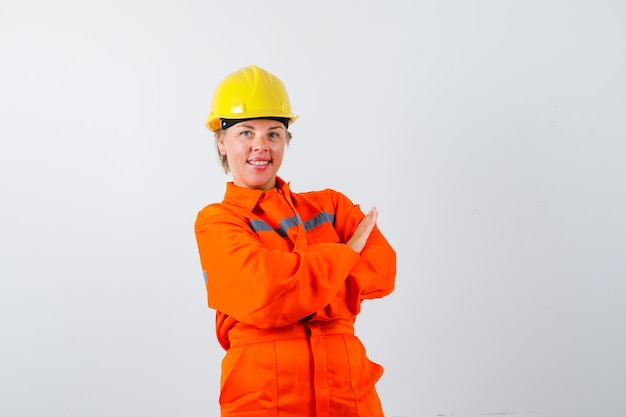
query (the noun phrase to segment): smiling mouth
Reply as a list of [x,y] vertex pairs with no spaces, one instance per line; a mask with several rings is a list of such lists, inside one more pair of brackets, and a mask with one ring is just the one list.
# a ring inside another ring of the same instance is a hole
[[265,166],[269,165],[271,161],[269,160],[250,160],[249,159],[248,164],[255,166]]

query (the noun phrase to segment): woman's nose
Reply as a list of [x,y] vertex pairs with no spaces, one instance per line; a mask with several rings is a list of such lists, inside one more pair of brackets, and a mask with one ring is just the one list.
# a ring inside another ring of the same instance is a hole
[[255,137],[253,141],[253,148],[254,150],[258,150],[267,149],[268,147],[267,141],[263,137],[259,135],[260,136]]

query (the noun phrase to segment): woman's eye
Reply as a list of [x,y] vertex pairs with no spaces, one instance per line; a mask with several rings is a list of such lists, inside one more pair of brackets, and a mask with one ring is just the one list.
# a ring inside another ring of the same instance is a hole
[[251,134],[251,132],[249,131],[241,131],[240,134],[242,136],[250,136]]
[[279,134],[275,132],[271,132],[270,134],[269,132],[269,137],[275,139],[280,137],[280,135]]

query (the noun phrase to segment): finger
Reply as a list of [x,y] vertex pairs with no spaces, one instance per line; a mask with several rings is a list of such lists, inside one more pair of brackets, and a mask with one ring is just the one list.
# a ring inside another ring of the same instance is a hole
[[370,223],[376,224],[378,215],[378,211],[377,211],[376,207],[372,207],[368,213],[365,219],[367,219],[367,222]]
[[376,224],[377,214],[376,212],[370,212],[361,222],[359,225],[358,230],[359,228],[366,239],[369,236]]
[[378,211],[376,207],[375,206],[371,206],[373,207],[371,208],[369,214],[371,214],[374,221],[375,222],[376,222],[378,215]]

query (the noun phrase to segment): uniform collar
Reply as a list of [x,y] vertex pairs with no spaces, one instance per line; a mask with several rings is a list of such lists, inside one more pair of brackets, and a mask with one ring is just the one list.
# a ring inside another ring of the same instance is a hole
[[284,181],[281,177],[276,176],[276,188],[266,191],[247,188],[236,186],[232,181],[226,183],[226,190],[224,198],[224,202],[238,206],[248,210],[252,210],[262,198],[268,198],[276,195],[280,191],[286,195],[290,194],[289,183]]

